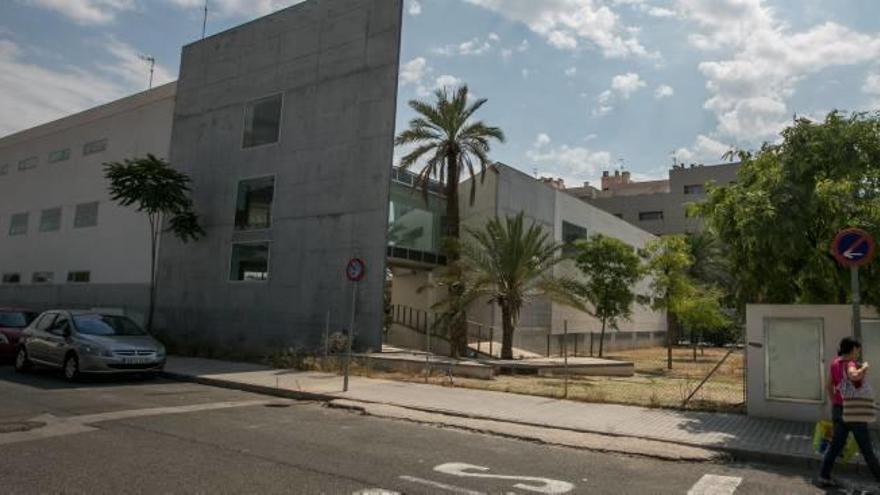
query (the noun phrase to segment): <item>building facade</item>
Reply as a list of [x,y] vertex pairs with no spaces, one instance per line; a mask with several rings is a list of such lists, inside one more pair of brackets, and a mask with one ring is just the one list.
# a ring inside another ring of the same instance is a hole
[[601,190],[586,184],[581,187],[565,188],[567,193],[596,206],[642,229],[657,235],[694,233],[702,229],[702,221],[698,218],[690,217],[687,212],[687,205],[704,199],[708,184],[725,185],[735,182],[739,163],[706,166],[701,165],[687,166],[677,166],[670,170],[668,179],[655,181],[632,181],[629,172],[615,171],[613,175],[607,171],[603,173]]

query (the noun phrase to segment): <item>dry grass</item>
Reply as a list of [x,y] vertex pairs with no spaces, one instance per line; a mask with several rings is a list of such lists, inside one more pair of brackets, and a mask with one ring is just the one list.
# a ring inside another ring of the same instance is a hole
[[[655,407],[680,408],[684,400],[726,353],[727,349],[705,349],[695,363],[691,349],[675,349],[673,357],[673,371],[666,370],[666,348],[654,348],[610,353],[606,357],[634,362],[636,373],[633,377],[573,377],[569,378],[568,399],[589,402],[614,403]],[[743,360],[741,351],[735,351],[691,400],[687,409],[733,412],[741,412],[743,408]],[[559,398],[564,397],[564,379],[560,377],[544,377],[533,375],[502,375],[493,380],[484,380],[456,377],[451,380],[438,369],[427,380],[433,384]],[[421,383],[425,382],[424,374],[394,373],[371,370],[370,377]]]

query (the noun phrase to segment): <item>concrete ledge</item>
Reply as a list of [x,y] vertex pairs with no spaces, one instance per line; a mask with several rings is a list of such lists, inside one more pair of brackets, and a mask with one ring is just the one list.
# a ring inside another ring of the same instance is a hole
[[165,371],[161,374],[166,378],[178,381],[188,382],[235,390],[296,400],[309,400],[325,402],[338,398],[331,395],[278,388],[267,386],[238,382],[215,377],[194,376],[183,374]]
[[449,370],[453,376],[490,380],[494,378],[495,372],[492,366],[477,362],[454,360],[433,355],[427,364],[424,356],[399,352],[394,353],[370,354],[357,355],[356,357],[363,361],[368,359],[374,368],[385,371],[401,371],[415,373],[424,373],[427,366],[432,370]]

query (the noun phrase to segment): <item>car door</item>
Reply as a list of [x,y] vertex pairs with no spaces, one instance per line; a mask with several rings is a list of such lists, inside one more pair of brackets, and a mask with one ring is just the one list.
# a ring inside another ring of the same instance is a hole
[[36,361],[47,362],[49,353],[48,331],[54,322],[57,315],[56,313],[48,312],[39,317],[26,332],[27,334],[25,345],[28,355],[31,359]]
[[68,342],[71,329],[69,317],[65,313],[60,313],[55,320],[46,333],[47,351],[46,360],[49,364],[62,367],[64,358],[68,346]]

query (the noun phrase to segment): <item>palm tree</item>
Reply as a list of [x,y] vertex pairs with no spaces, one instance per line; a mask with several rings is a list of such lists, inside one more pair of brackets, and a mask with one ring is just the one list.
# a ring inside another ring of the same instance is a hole
[[[428,185],[433,176],[444,183],[447,201],[446,210],[446,236],[458,240],[460,236],[460,222],[458,196],[459,183],[466,170],[472,179],[476,174],[475,166],[479,167],[481,180],[491,162],[488,156],[490,149],[490,140],[505,141],[504,133],[500,128],[489,126],[481,121],[470,121],[471,117],[486,103],[487,99],[481,97],[469,105],[468,87],[464,85],[455,90],[451,97],[446,87],[435,91],[436,103],[431,103],[415,100],[409,101],[409,106],[419,115],[409,122],[409,127],[395,138],[395,146],[416,146],[401,158],[399,166],[405,170],[427,157],[427,162],[419,173],[417,181],[427,199]],[[475,184],[471,185],[470,200],[472,204],[475,197]],[[453,260],[458,258],[458,252],[450,252],[448,257]]]
[[574,279],[554,277],[551,272],[553,267],[563,259],[559,254],[562,245],[552,240],[547,232],[533,222],[527,228],[524,224],[524,215],[522,211],[516,216],[503,219],[491,218],[482,229],[466,228],[473,241],[462,244],[462,262],[470,279],[469,287],[500,306],[502,314],[502,342],[501,359],[513,359],[512,345],[514,332],[521,309],[526,302],[541,295],[548,295],[561,302],[583,309],[576,295],[583,290]]

